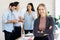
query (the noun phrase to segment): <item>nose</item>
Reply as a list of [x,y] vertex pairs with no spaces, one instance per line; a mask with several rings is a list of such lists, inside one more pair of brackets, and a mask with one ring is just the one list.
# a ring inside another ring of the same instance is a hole
[[41,14],[43,11],[44,10],[40,10]]

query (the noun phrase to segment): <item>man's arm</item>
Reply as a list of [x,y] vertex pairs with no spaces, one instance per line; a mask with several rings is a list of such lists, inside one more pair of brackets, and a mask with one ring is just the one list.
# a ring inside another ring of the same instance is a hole
[[15,20],[7,20],[6,24],[7,23],[17,23],[19,21]]
[[23,17],[19,17],[18,23],[19,22],[24,22],[24,18]]

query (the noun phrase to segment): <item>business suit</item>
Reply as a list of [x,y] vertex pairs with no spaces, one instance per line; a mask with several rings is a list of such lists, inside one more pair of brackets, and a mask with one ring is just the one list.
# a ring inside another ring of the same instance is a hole
[[[54,21],[52,17],[46,16],[46,27],[45,31],[42,32],[44,33],[38,33],[39,30],[40,18],[39,16],[34,22],[34,28],[33,29],[35,38],[34,39],[37,37],[37,38],[40,37],[40,38],[45,36],[42,36],[45,34],[49,34],[46,36],[48,39],[49,40],[54,40],[53,32],[54,26]],[[52,29],[49,29],[50,26],[52,26]],[[40,40],[40,39],[39,38],[39,40]]]

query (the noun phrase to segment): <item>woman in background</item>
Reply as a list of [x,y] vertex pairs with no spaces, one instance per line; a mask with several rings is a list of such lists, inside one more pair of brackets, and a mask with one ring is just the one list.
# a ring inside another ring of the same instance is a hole
[[54,28],[54,21],[52,17],[47,15],[48,13],[46,9],[46,8],[45,4],[41,3],[43,4],[39,4],[39,6],[37,8],[37,13],[38,17],[34,22],[34,29],[33,27],[34,33],[34,40],[38,40],[36,39],[41,40],[54,40],[53,30]]
[[28,3],[27,8],[27,10],[25,14],[24,15],[24,30],[26,35],[28,32],[32,33],[33,31],[33,26],[34,16],[33,16],[35,13],[35,11],[32,3]]

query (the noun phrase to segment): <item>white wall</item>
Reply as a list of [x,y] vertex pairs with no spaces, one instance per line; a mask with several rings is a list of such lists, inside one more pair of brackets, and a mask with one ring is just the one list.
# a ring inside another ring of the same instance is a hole
[[[20,8],[23,9],[21,8],[26,8],[27,3],[28,3],[32,2],[34,5],[35,11],[36,9],[38,5],[38,4],[43,3],[45,3],[49,12],[50,12],[50,14],[54,16],[55,11],[54,13],[55,9],[55,0],[18,0],[19,1],[20,3]],[[4,40],[4,37],[2,31],[2,21],[1,23],[2,19],[2,13],[5,12],[3,11],[7,9],[10,2],[17,1],[17,0],[5,0],[0,0],[0,40]]]
[[55,3],[55,11],[56,15],[55,13],[56,18],[59,18],[60,14],[60,8],[59,10],[60,6],[59,3],[60,5],[60,0],[56,0]]

